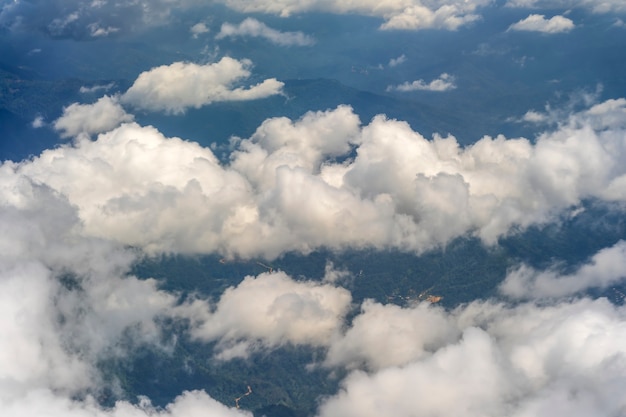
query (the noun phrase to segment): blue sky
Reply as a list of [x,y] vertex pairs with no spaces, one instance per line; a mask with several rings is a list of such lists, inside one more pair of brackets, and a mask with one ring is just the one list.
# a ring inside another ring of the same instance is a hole
[[[463,239],[495,252],[504,239],[589,218],[590,207],[607,216],[593,220],[610,230],[612,221],[623,218],[626,189],[626,6],[623,0],[488,0],[284,1],[0,0],[0,131],[3,143],[0,152],[0,308],[5,319],[0,329],[0,413],[9,416],[137,416],[250,415],[250,411],[217,400],[204,390],[183,391],[165,407],[152,406],[149,397],[130,402],[119,392],[119,401],[108,408],[91,397],[110,385],[98,366],[104,360],[130,357],[142,345],[167,353],[176,347],[173,338],[165,337],[164,321],[182,322],[181,336],[206,345],[213,360],[227,362],[298,345],[323,352],[311,363],[302,365],[345,375],[337,392],[319,400],[315,416],[443,415],[495,416],[618,415],[626,409],[622,391],[626,377],[626,311],[623,305],[626,249],[621,231],[599,243],[578,238],[589,249],[572,262],[558,252],[547,266],[514,259],[488,297],[457,305],[360,299],[351,291],[360,276],[328,262],[323,276],[292,276],[279,269],[232,279],[236,282],[215,300],[201,294],[183,297],[155,279],[138,278],[130,271],[141,261],[166,256],[216,256],[225,262],[244,261],[270,263],[291,254],[399,251],[418,258]],[[66,283],[67,275],[75,277],[79,289]],[[607,290],[622,296],[608,300]],[[467,282],[481,281],[470,273]]]

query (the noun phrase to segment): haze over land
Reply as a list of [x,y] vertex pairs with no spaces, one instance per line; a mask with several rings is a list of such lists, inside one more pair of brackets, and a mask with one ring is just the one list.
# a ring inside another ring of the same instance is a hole
[[285,1],[0,0],[0,336],[0,414],[4,416],[348,416],[616,416],[626,412],[623,387],[626,382],[626,75],[626,8],[622,0],[494,1],[481,0]]

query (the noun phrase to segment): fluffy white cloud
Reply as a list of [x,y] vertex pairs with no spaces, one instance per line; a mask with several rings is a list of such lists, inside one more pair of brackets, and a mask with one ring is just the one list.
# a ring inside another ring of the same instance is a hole
[[225,359],[245,355],[257,344],[267,347],[276,347],[287,343],[325,346],[343,325],[343,320],[350,307],[351,295],[347,290],[328,284],[321,284],[310,281],[296,282],[282,272],[261,274],[257,277],[246,277],[238,286],[227,289],[221,297],[213,312],[209,312],[201,305],[197,311],[192,333],[195,337],[205,340],[218,340],[218,357]]
[[[550,307],[525,304],[513,308],[487,303],[474,303],[451,312],[446,320],[455,323],[462,332],[462,337],[438,346],[431,354],[420,356],[402,366],[390,366],[373,373],[355,371],[344,380],[342,389],[337,395],[326,400],[320,407],[319,416],[366,416],[456,415],[479,416],[491,415],[524,416],[545,416],[564,413],[579,416],[611,415],[620,413],[626,406],[626,400],[619,394],[626,375],[625,308],[613,306],[605,300],[581,300]],[[405,337],[377,354],[381,358],[398,350],[397,343],[408,348],[415,339],[409,332]],[[422,337],[437,328],[426,323]],[[411,314],[405,314],[406,326],[411,326]],[[379,331],[376,325],[371,333]]]
[[247,18],[238,25],[227,23],[222,24],[220,32],[217,34],[216,39],[222,39],[228,37],[259,37],[267,40],[275,44],[283,46],[309,46],[315,43],[313,38],[301,32],[281,32],[269,27],[256,19],[252,18]]
[[[186,392],[164,408],[154,408],[146,398],[135,405],[120,400],[112,407],[102,408],[93,397],[105,386],[96,365],[102,359],[128,355],[135,347],[145,344],[163,347],[163,336],[156,321],[163,316],[181,317],[190,307],[178,304],[178,297],[158,289],[156,280],[141,280],[127,274],[138,253],[110,242],[81,236],[81,225],[74,208],[61,196],[46,186],[36,184],[19,173],[16,164],[6,162],[0,166],[0,312],[3,318],[0,324],[0,416],[94,417],[140,417],[157,416],[182,417],[206,415],[233,417],[251,415],[219,403],[202,392]],[[209,306],[196,300],[196,308]]]
[[39,115],[40,116],[36,116],[34,120],[31,123],[31,127],[35,128],[36,129],[44,127],[46,124],[45,120],[43,117]]
[[162,111],[175,114],[184,112],[189,107],[197,108],[217,101],[243,101],[263,98],[281,93],[283,83],[273,79],[267,79],[260,83],[249,88],[241,87],[234,88],[234,85],[250,76],[251,61],[225,57],[216,63],[203,65],[191,63],[177,62],[170,65],[157,67],[145,72],[141,73],[134,83],[121,97],[122,102],[144,110],[155,111]]
[[[612,100],[575,116],[569,125],[530,144],[524,141],[486,140],[464,151],[451,139],[424,140],[405,124],[379,118],[363,129],[349,108],[309,114],[297,123],[284,119],[269,120],[249,139],[243,140],[229,167],[221,166],[210,152],[193,143],[164,138],[155,130],[128,123],[92,141],[82,138],[74,144],[48,151],[33,161],[0,164],[0,312],[5,319],[0,325],[0,409],[2,415],[98,416],[107,417],[247,415],[220,404],[201,392],[184,393],[164,409],[156,409],[145,399],[135,406],[123,401],[104,410],[89,396],[80,401],[74,394],[97,388],[100,382],[94,364],[104,355],[126,355],[128,346],[117,343],[129,335],[134,344],[159,343],[161,334],[155,320],[164,316],[189,319],[193,336],[218,343],[218,355],[223,359],[244,355],[256,347],[272,348],[288,343],[328,347],[324,366],[366,367],[368,373],[355,369],[343,383],[342,391],[322,402],[319,416],[420,415],[554,415],[555,411],[583,416],[618,415],[626,406],[622,393],[626,372],[626,308],[613,306],[605,300],[572,300],[552,306],[530,303],[513,306],[479,301],[448,312],[437,306],[418,304],[403,308],[366,301],[349,326],[344,322],[352,303],[350,292],[325,282],[295,281],[280,271],[247,278],[225,292],[213,306],[202,300],[179,305],[176,296],[159,289],[155,280],[140,280],[127,273],[137,254],[113,242],[91,237],[95,225],[82,218],[108,222],[103,229],[114,228],[112,235],[151,236],[156,247],[185,221],[191,222],[181,233],[184,239],[202,232],[197,225],[210,223],[216,214],[240,216],[260,201],[273,208],[265,229],[281,222],[314,241],[325,210],[375,200],[385,189],[388,221],[400,210],[410,211],[416,188],[422,219],[434,228],[450,226],[445,216],[473,209],[450,198],[470,198],[476,187],[512,199],[505,211],[518,204],[503,184],[520,184],[529,174],[557,206],[591,190],[602,196],[605,192],[590,175],[602,164],[606,170],[597,174],[604,185],[621,172],[619,149],[625,149],[620,125],[612,115],[619,115],[624,103]],[[610,282],[625,270],[623,242],[594,256],[591,263],[565,278],[576,286]],[[304,220],[296,216],[303,207],[290,201],[305,198],[305,192],[286,196],[296,178],[316,184],[310,204],[322,198],[320,208],[304,210]],[[563,184],[553,190],[542,181],[555,168]],[[361,242],[356,230],[347,228],[343,243]],[[145,213],[175,209],[161,219],[158,214],[141,224]],[[115,229],[124,212],[135,211],[133,220]],[[354,149],[354,159],[334,163],[331,156],[341,156]],[[280,182],[288,185],[279,194],[280,203],[270,206]],[[406,176],[418,167],[422,176],[415,183]],[[205,247],[220,250],[226,243],[214,240]],[[580,150],[577,134],[593,145]],[[596,156],[604,146],[613,160]],[[467,215],[455,226],[465,233]],[[321,236],[338,240],[329,227]],[[258,233],[248,247],[258,251]],[[483,176],[481,166],[502,182]],[[522,187],[524,202],[535,197]],[[288,228],[266,231],[279,237]],[[434,185],[427,178],[445,173]],[[459,176],[472,185],[459,188]],[[548,157],[553,152],[559,155],[558,164]],[[349,189],[356,198],[342,200]],[[503,178],[501,169],[515,167]],[[587,183],[571,173],[581,172]],[[225,204],[216,209],[206,204]]]
[[50,388],[62,393],[71,393],[90,388],[99,383],[94,365],[103,355],[123,354],[125,350],[117,346],[124,334],[132,335],[132,344],[153,343],[159,340],[160,333],[153,320],[175,306],[176,297],[159,291],[154,280],[141,280],[125,275],[136,257],[133,253],[109,242],[81,237],[79,221],[74,208],[63,198],[46,186],[35,184],[15,171],[11,163],[1,165],[0,194],[0,293],[1,311],[5,319],[0,327],[0,390],[18,396],[31,389]]
[[381,25],[381,29],[415,30],[432,28],[454,30],[480,18],[475,12],[477,8],[489,4],[490,0],[473,0],[469,1],[455,0],[434,0],[430,1],[414,0],[363,0],[359,1],[345,0],[314,0],[305,2],[294,0],[273,1],[269,0],[219,0],[229,7],[245,13],[258,12],[278,14],[282,16],[288,16],[292,14],[311,11],[321,11],[335,13],[353,13],[381,17],[386,21]]
[[434,91],[439,92],[448,91],[456,88],[455,81],[455,77],[443,72],[438,78],[433,80],[429,83],[427,83],[423,80],[417,80],[410,83],[408,82],[395,86],[388,86],[386,91],[395,91],[407,92],[420,90],[423,91]]
[[557,15],[547,20],[544,15],[534,14],[530,14],[527,18],[523,19],[518,22],[511,25],[508,30],[519,31],[528,31],[546,33],[550,34],[568,32],[575,28],[573,21],[565,17]]
[[532,123],[542,123],[547,121],[548,117],[544,114],[533,110],[529,110],[521,119],[520,121]]
[[346,333],[332,341],[324,363],[327,366],[365,367],[369,369],[379,369],[391,366],[401,366],[424,357],[441,347],[458,339],[459,333],[456,326],[447,316],[444,310],[423,302],[411,308],[402,308],[393,304],[383,305],[367,300],[363,303],[361,312],[353,321]]
[[[226,256],[274,258],[287,251],[309,252],[321,246],[332,249],[374,247],[390,247],[419,252],[469,233],[490,244],[513,229],[551,220],[588,198],[616,201],[626,201],[626,134],[625,100],[611,100],[574,115],[555,131],[541,135],[534,144],[527,140],[486,137],[463,149],[453,137],[427,140],[404,123],[378,116],[364,128],[349,107],[308,114],[296,122],[281,117],[265,121],[249,139],[240,140],[227,165],[221,164],[209,149],[176,138],[168,139],[153,128],[127,124],[99,136],[96,141],[77,140],[75,144],[44,152],[39,158],[19,164],[20,173],[55,190],[77,207],[86,235],[110,239],[151,252],[219,252]],[[352,152],[353,158],[341,160]]]
[[113,129],[123,123],[132,121],[134,117],[126,112],[120,104],[118,98],[106,95],[99,99],[96,103],[90,104],[84,104],[74,103],[64,108],[62,116],[54,122],[54,127],[64,138],[77,136],[81,134],[91,135],[108,131]]
[[207,27],[205,23],[201,22],[194,25],[190,28],[190,32],[192,33],[193,38],[197,38],[202,34],[208,33],[209,32],[209,28]]
[[502,293],[512,298],[538,299],[543,298],[558,298],[579,293],[589,288],[605,288],[626,278],[626,242],[621,241],[612,247],[604,249],[593,256],[589,263],[570,274],[561,274],[555,269],[544,271],[539,271],[524,265],[509,273],[500,287]]

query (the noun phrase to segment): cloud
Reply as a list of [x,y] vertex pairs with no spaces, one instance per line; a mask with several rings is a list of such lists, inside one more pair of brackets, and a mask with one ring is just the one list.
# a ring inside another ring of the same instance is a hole
[[523,19],[518,22],[511,25],[508,30],[519,31],[528,31],[545,33],[550,34],[568,32],[575,28],[573,21],[567,18],[558,15],[546,20],[545,15],[531,14],[527,18]]
[[17,401],[10,401],[5,403],[0,400],[0,411],[7,416],[43,415],[51,417],[194,417],[208,414],[217,417],[253,417],[250,412],[228,407],[212,398],[202,391],[185,391],[172,402],[164,407],[157,407],[152,405],[149,399],[141,396],[138,404],[132,404],[127,401],[117,401],[114,406],[106,408],[98,406],[93,398],[89,397],[86,401],[82,401],[68,398],[46,389],[42,389],[30,393]]
[[115,87],[115,82],[111,82],[111,83],[101,85],[99,84],[94,85],[90,87],[85,86],[81,86],[79,90],[80,93],[87,94],[96,93],[102,91],[108,91],[114,87]]
[[548,120],[548,116],[542,113],[533,110],[529,110],[521,119],[520,121],[532,123],[542,123],[547,121]]
[[128,123],[98,136],[96,141],[79,140],[73,145],[45,151],[40,157],[19,164],[19,171],[32,180],[50,187],[76,205],[87,236],[109,239],[141,248],[147,252],[220,253],[225,256],[274,258],[288,251],[307,253],[315,249],[388,248],[419,252],[441,245],[457,237],[472,234],[490,245],[511,231],[554,220],[578,206],[583,199],[626,201],[626,154],[624,140],[626,99],[603,102],[576,114],[555,129],[539,136],[533,144],[528,140],[485,137],[463,149],[453,137],[425,139],[406,123],[377,116],[365,127],[348,106],[322,112],[311,112],[295,122],[283,117],[266,120],[250,138],[238,140],[227,164],[220,163],[211,150],[181,139],[165,137],[154,128]]
[[428,303],[422,303],[412,308],[402,308],[393,304],[383,305],[367,299],[361,307],[361,313],[353,319],[351,326],[343,336],[333,339],[324,362],[324,366],[346,366],[350,368],[364,367],[375,370],[393,366],[401,366],[429,355],[433,351],[458,339],[459,333],[455,325],[449,319],[443,309],[432,306]]
[[456,88],[455,79],[456,78],[446,73],[442,73],[437,79],[433,80],[429,83],[427,83],[423,80],[417,80],[410,83],[408,82],[395,86],[388,86],[386,91],[398,91],[402,92],[419,91],[431,91],[442,92],[451,90]]
[[46,125],[45,120],[42,116],[38,115],[40,116],[36,116],[34,120],[31,122],[31,126],[36,129],[44,127]]
[[[196,0],[182,0],[174,3],[170,0],[124,0],[94,1],[32,0],[4,5],[0,12],[0,25],[18,30],[41,30],[54,37],[85,39],[107,35],[114,32],[125,33],[151,26],[166,24],[177,11],[203,7],[207,3]],[[286,0],[278,2],[269,0],[218,0],[217,2],[242,13],[266,13],[277,14],[284,17],[299,13],[312,12],[325,12],[339,14],[357,14],[382,18],[383,22],[380,27],[384,30],[412,30],[433,29],[456,30],[480,19],[477,9],[491,4],[491,0],[434,0],[430,1],[420,0],[363,0],[358,2],[342,0],[314,0],[305,2],[294,0]]]
[[[4,335],[0,342],[0,380],[12,387],[6,394],[21,395],[30,389],[48,387],[63,393],[74,393],[99,383],[94,365],[104,353],[114,354],[109,348],[120,340],[124,331],[134,328],[135,344],[158,339],[158,334],[152,322],[156,310],[172,305],[173,297],[156,291],[154,281],[139,281],[132,277],[123,277],[120,273],[127,270],[134,258],[133,254],[107,242],[81,238],[77,232],[80,227],[74,208],[47,187],[33,183],[16,172],[10,163],[3,163],[2,168],[0,227],[3,232],[0,241],[0,278],[1,310],[5,320],[0,327],[0,333]],[[155,294],[154,298],[137,297],[141,294]],[[81,290],[72,291],[72,286]]]
[[283,83],[273,78],[247,88],[243,87],[233,88],[235,84],[249,77],[252,64],[249,60],[236,60],[227,56],[215,63],[203,65],[191,63],[177,62],[170,65],[157,67],[140,74],[133,84],[120,98],[121,102],[143,110],[158,111],[175,114],[183,113],[189,107],[198,108],[213,102],[226,101],[243,101],[263,98],[281,93]]
[[107,385],[97,368],[98,363],[109,358],[124,358],[142,345],[167,349],[169,342],[157,323],[164,317],[180,318],[188,307],[180,304],[177,296],[160,290],[154,279],[140,280],[128,273],[139,253],[106,240],[81,237],[81,225],[74,207],[64,198],[44,185],[36,184],[20,173],[16,164],[5,162],[0,167],[0,291],[0,312],[3,318],[0,329],[0,414],[4,416],[42,415],[54,417],[83,416],[117,417],[214,415],[219,416],[251,416],[246,412],[236,410],[219,403],[201,391],[185,392],[164,408],[153,407],[145,397],[137,404],[119,400],[111,407],[100,406],[95,399]]
[[327,345],[332,336],[338,333],[351,302],[351,295],[347,290],[328,284],[322,284],[310,281],[295,281],[282,272],[260,274],[258,277],[247,277],[236,287],[231,287],[224,292],[212,313],[203,308],[199,308],[192,332],[193,337],[209,341],[218,341],[218,358],[229,359],[236,356],[245,356],[257,343],[268,349],[286,344],[321,346]]
[[602,1],[588,0],[507,0],[509,1],[505,4],[510,7],[529,8],[554,9],[563,9],[582,8],[591,10],[594,13],[618,13],[626,11],[626,6],[622,0],[606,0]]
[[[622,396],[616,395],[624,381],[625,362],[624,325],[626,310],[602,300],[580,300],[549,307],[527,304],[511,307],[498,304],[475,302],[452,311],[446,319],[460,329],[460,337],[436,346],[432,351],[400,366],[388,366],[374,372],[353,371],[342,383],[343,387],[336,395],[326,399],[320,406],[318,416],[354,416],[465,415],[469,416],[502,415],[514,416],[568,414],[580,416],[608,415],[619,414],[626,404]],[[406,338],[398,337],[376,356],[382,358],[403,347],[410,349],[415,340],[411,333],[405,333]],[[429,332],[439,330],[426,321],[420,337],[429,337]],[[375,339],[380,327],[375,326],[369,340],[376,340],[375,344],[384,344],[384,340]],[[411,314],[405,314],[405,326],[411,327]]]
[[[365,301],[350,323],[351,293],[325,281],[294,280],[282,272],[262,273],[226,290],[215,304],[198,298],[181,304],[177,296],[160,289],[155,279],[140,280],[128,273],[143,248],[178,248],[161,243],[181,228],[181,243],[224,221],[215,215],[238,217],[204,243],[203,249],[220,250],[246,220],[269,219],[247,239],[243,250],[260,251],[255,245],[286,247],[293,229],[295,240],[324,244],[324,237],[358,245],[363,238],[357,226],[331,233],[351,218],[336,208],[378,200],[389,227],[393,225],[393,215],[417,208],[425,226],[458,227],[465,233],[475,207],[457,202],[477,192],[501,193],[506,215],[519,206],[514,193],[527,204],[531,218],[539,190],[552,173],[561,181],[548,195],[558,209],[561,198],[590,194],[614,198],[603,186],[620,177],[624,134],[618,116],[626,105],[619,100],[603,102],[573,116],[569,124],[539,138],[534,145],[522,140],[485,139],[463,150],[451,138],[427,141],[403,123],[379,117],[363,128],[349,107],[309,114],[297,122],[282,118],[267,120],[251,138],[241,140],[229,166],[221,165],[208,149],[177,139],[166,139],[157,130],[127,123],[92,140],[83,139],[46,152],[31,161],[0,164],[0,311],[5,319],[0,326],[0,378],[0,414],[121,417],[136,416],[251,415],[222,405],[200,391],[185,392],[165,408],[153,407],[146,398],[134,405],[122,400],[105,410],[92,397],[103,384],[95,364],[106,357],[126,357],[136,346],[164,344],[158,321],[165,317],[188,320],[192,336],[217,343],[217,356],[224,360],[288,344],[307,345],[329,349],[319,365],[349,368],[340,392],[321,401],[318,416],[421,415],[554,415],[555,411],[578,415],[619,415],[626,405],[622,392],[626,370],[626,308],[612,305],[606,300],[573,299],[556,304],[476,302],[449,310],[424,303],[402,307]],[[623,241],[594,255],[591,262],[570,275],[556,277],[576,283],[553,288],[606,284],[625,271]],[[133,251],[123,239],[107,240],[93,232],[98,223],[115,238],[123,231],[141,240]],[[338,213],[340,221],[323,229],[326,213]],[[315,186],[295,194],[297,180]],[[395,242],[383,233],[380,247],[409,241]],[[517,187],[530,177],[533,188]],[[259,238],[258,230],[267,232],[270,239]],[[358,204],[353,215],[365,213]],[[257,218],[249,213],[258,204]],[[352,159],[336,161],[347,153]],[[405,216],[399,226],[410,225]]]
[[220,32],[216,35],[216,39],[222,39],[228,37],[259,37],[268,40],[272,43],[282,46],[309,46],[315,43],[313,38],[301,32],[281,32],[271,28],[259,21],[253,18],[247,18],[238,25],[227,23],[222,24]]
[[221,0],[222,3],[235,10],[246,13],[259,12],[277,14],[285,17],[297,13],[318,11],[342,14],[353,13],[383,18],[385,22],[381,25],[381,29],[388,30],[407,30],[436,29],[455,30],[480,18],[475,12],[477,8],[489,4],[488,0],[474,0],[470,1],[448,0],[423,1],[419,0],[388,0],[384,1],[366,0],[357,2],[341,0],[333,0],[329,1],[319,0],[304,2],[293,0],[287,0],[279,2],[268,0]]
[[201,34],[204,34],[209,32],[209,30],[205,23],[201,22],[194,25],[190,28],[190,32],[191,32],[194,39],[198,38]]
[[9,28],[14,31],[40,31],[54,38],[94,39],[108,36],[115,33],[126,33],[168,23],[174,10],[184,10],[200,4],[195,0],[181,0],[174,5],[170,0],[54,0],[29,0],[6,3],[0,6],[0,25]]
[[113,33],[119,32],[121,28],[111,26],[103,27],[99,25],[101,24],[96,23],[92,23],[87,25],[87,29],[88,28],[92,37],[105,37]]
[[400,57],[390,59],[389,63],[388,64],[389,67],[395,67],[404,63],[405,61],[406,63],[406,56],[403,54],[399,56]]
[[617,284],[626,278],[626,242],[621,241],[611,247],[603,249],[593,256],[589,262],[570,274],[561,274],[556,267],[546,271],[538,271],[528,266],[523,265],[510,272],[500,287],[500,291],[507,296],[516,299],[560,298],[580,293],[590,288],[603,288]]
[[106,95],[99,99],[96,103],[90,104],[84,104],[74,103],[64,108],[62,116],[54,122],[54,127],[60,134],[63,138],[74,137],[83,134],[91,135],[111,130],[123,123],[132,121],[134,117],[126,112],[120,104],[117,96],[110,96]]

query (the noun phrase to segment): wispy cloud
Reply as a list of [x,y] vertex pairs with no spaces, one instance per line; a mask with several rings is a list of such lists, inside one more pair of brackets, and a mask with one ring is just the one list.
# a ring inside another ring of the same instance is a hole
[[407,82],[394,86],[388,86],[386,91],[398,91],[402,92],[421,91],[429,91],[442,92],[451,90],[456,88],[455,81],[455,77],[443,72],[438,78],[427,83],[422,79],[411,82]]
[[546,271],[538,271],[531,267],[523,265],[509,273],[500,287],[502,293],[514,299],[527,299],[560,298],[574,295],[590,288],[604,288],[618,283],[626,278],[626,242],[621,241],[611,247],[604,249],[594,255],[588,263],[580,267],[574,272],[567,274],[560,273],[556,267]]
[[400,65],[406,62],[406,56],[403,54],[395,58],[390,59],[389,63],[388,64],[389,67],[395,67]]
[[315,43],[313,38],[301,32],[282,32],[269,27],[263,23],[253,18],[248,18],[237,25],[226,23],[222,24],[220,32],[217,34],[216,39],[223,39],[229,37],[233,38],[240,37],[256,37],[265,39],[277,45],[284,46],[309,46]]
[[609,13],[626,11],[626,4],[621,0],[606,0],[602,1],[584,0],[507,0],[509,1],[505,4],[510,7],[553,9],[564,9],[581,8],[590,10],[594,13]]

